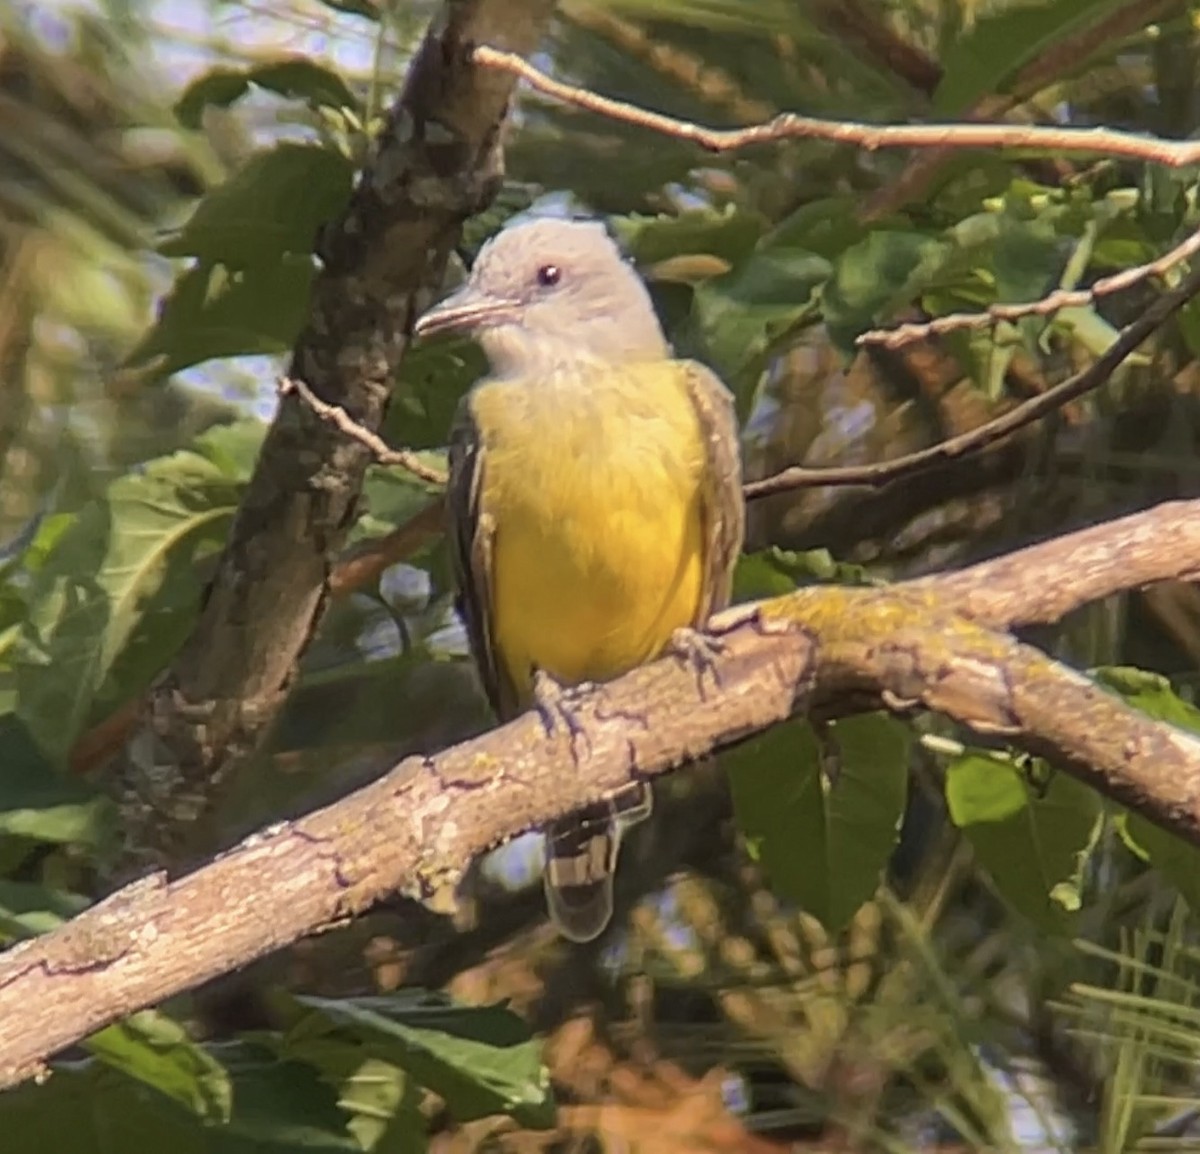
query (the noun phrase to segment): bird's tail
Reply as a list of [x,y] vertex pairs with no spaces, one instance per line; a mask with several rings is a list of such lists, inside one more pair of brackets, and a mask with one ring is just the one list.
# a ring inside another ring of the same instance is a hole
[[549,914],[563,937],[578,942],[590,942],[605,929],[613,915],[613,883],[620,843],[625,828],[648,817],[653,806],[650,786],[641,784],[624,791],[609,800],[586,807],[548,825],[545,831],[544,887]]

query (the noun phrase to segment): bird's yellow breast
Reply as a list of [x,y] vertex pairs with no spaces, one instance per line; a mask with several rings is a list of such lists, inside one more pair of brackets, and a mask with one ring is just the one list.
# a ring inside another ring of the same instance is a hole
[[495,650],[522,698],[528,697],[535,666],[564,683],[610,679],[657,655],[678,627],[696,623],[703,592],[704,540],[701,497],[706,454],[697,416],[688,394],[682,363],[663,362],[630,366],[561,369],[550,379],[489,381],[475,388],[471,405],[484,445],[481,511],[495,524],[491,616]]

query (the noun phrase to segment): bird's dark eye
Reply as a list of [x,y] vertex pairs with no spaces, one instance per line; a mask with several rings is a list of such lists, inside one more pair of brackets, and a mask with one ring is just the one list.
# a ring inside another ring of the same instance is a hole
[[538,284],[543,287],[552,287],[558,284],[561,279],[561,270],[559,266],[552,264],[548,264],[539,267],[536,274]]

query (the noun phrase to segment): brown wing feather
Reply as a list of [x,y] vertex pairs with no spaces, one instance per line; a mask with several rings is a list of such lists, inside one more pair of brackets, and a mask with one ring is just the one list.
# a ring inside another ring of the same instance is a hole
[[459,592],[458,608],[465,624],[472,653],[486,694],[494,710],[502,720],[510,719],[520,711],[513,686],[497,659],[492,636],[491,580],[493,568],[494,519],[481,506],[483,474],[486,465],[481,436],[472,411],[471,398],[469,394],[461,401],[451,428],[449,443],[449,475],[446,499],[451,559]]
[[707,463],[703,501],[705,526],[704,594],[695,625],[702,628],[712,614],[726,607],[731,599],[734,569],[744,541],[745,511],[738,429],[733,396],[721,380],[707,367],[697,362],[686,362],[686,383],[706,441]]

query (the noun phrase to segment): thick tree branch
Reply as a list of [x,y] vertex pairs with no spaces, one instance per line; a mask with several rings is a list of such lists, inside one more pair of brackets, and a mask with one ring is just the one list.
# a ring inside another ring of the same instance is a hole
[[[293,394],[283,396],[190,640],[153,691],[119,772],[124,831],[131,860],[159,862],[180,856],[182,838],[194,836],[218,786],[258,743],[278,712],[326,604],[330,571],[352,519],[371,454]],[[297,341],[288,375],[372,433],[379,429],[413,318],[437,290],[462,221],[485,206],[500,180],[499,134],[515,77],[474,64],[470,52],[480,43],[499,44],[518,54],[530,53],[541,40],[553,10],[553,0],[446,0],[410,67],[403,93],[392,110],[343,218],[329,225],[320,247],[323,267],[315,286],[307,325]]]
[[906,584],[909,589],[933,592],[977,621],[999,630],[1054,623],[1082,605],[1165,581],[1200,581],[1200,501],[1172,501],[1113,521],[1103,523],[952,573],[918,579]]
[[[434,756],[408,758],[380,780],[307,817],[266,829],[193,874],[170,882],[160,873],[124,889],[55,932],[17,946],[0,959],[0,1088],[37,1074],[46,1058],[109,1022],[201,983],[358,912],[394,891],[429,901],[446,892],[475,854],[523,830],[811,708],[829,716],[880,699],[892,708],[934,710],[978,732],[1036,753],[1193,843],[1200,844],[1200,740],[1140,714],[1080,675],[998,630],[1075,607],[1091,597],[1200,571],[1200,502],[1179,502],[951,575],[877,589],[813,588],[724,614],[711,626],[724,642],[711,671],[699,678],[690,663],[668,658],[570,698],[579,729],[547,732],[536,714]],[[1021,611],[1018,598],[1055,583],[1071,589],[1075,568],[1081,576],[1074,592]]]

